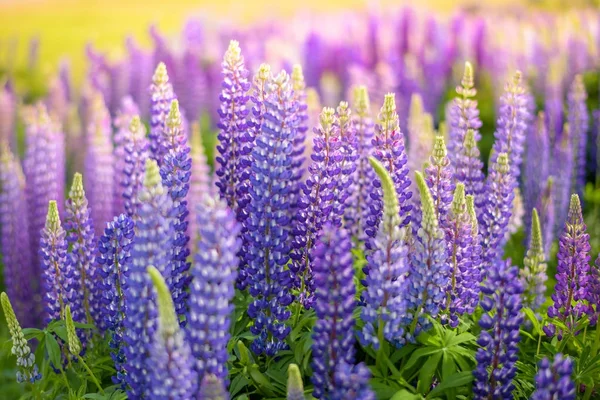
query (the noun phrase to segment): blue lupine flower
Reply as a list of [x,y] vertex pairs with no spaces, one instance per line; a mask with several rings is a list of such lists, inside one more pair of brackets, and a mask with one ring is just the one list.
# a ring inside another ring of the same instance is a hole
[[586,103],[587,95],[583,79],[581,75],[576,75],[567,96],[568,100],[568,121],[570,129],[572,145],[574,156],[573,175],[573,181],[571,187],[571,192],[577,193],[581,198],[583,191],[586,181],[587,145],[588,141],[587,138],[589,126],[589,115]]
[[370,370],[362,363],[355,366],[347,363],[342,362],[336,366],[333,380],[334,384],[334,388],[331,394],[331,400],[375,400],[375,395],[369,386]]
[[120,109],[114,121],[115,131],[113,138],[114,142],[114,149],[113,153],[114,161],[114,180],[113,213],[119,214],[125,211],[125,198],[123,195],[125,187],[123,183],[129,180],[129,176],[126,172],[128,154],[126,147],[131,141],[131,136],[130,126],[133,118],[139,115],[140,111],[130,96],[126,96],[121,100]]
[[145,136],[145,129],[138,116],[134,116],[131,121],[128,132],[123,139],[124,145],[125,158],[123,166],[122,195],[125,199],[124,204],[125,210],[129,217],[136,219],[140,205],[139,194],[143,187],[144,172],[146,161],[149,156],[149,143]]
[[424,174],[425,180],[430,191],[434,204],[435,217],[439,220],[440,226],[444,231],[448,231],[447,222],[447,216],[453,199],[454,185],[452,181],[452,174],[445,144],[443,137],[437,136],[435,139],[434,147]]
[[532,400],[552,400],[556,399],[565,400],[574,400],[576,397],[576,388],[571,376],[573,372],[573,364],[570,358],[564,356],[560,353],[556,353],[552,364],[546,356],[540,361],[538,371],[535,378],[536,388],[531,397]]
[[164,156],[167,150],[163,143],[165,136],[163,132],[167,116],[169,112],[172,101],[176,99],[172,85],[169,81],[166,65],[161,61],[157,66],[155,70],[150,88],[151,99],[150,118],[150,130],[148,138],[152,158],[158,162],[161,167]]

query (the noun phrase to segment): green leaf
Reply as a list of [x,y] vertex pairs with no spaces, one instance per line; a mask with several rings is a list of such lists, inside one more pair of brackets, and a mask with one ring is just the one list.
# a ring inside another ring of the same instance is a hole
[[477,339],[476,338],[475,336],[467,332],[464,332],[454,337],[450,340],[447,343],[447,347],[453,346],[457,346],[457,345],[469,342],[473,342]]
[[23,328],[22,331],[24,335],[26,340],[30,340],[33,338],[40,339],[44,334],[45,333],[41,330],[36,328]]
[[426,356],[431,355],[437,353],[441,351],[439,348],[435,348],[427,347],[425,348],[421,348],[416,350],[411,356],[404,368],[407,370],[410,369],[416,365],[420,358]]
[[240,374],[235,377],[231,382],[229,390],[230,392],[231,397],[233,397],[244,388],[248,385],[249,381],[247,378]]
[[53,334],[47,332],[46,337],[46,347],[48,354],[50,360],[56,369],[61,367],[61,354],[60,347]]
[[539,333],[540,332],[542,331],[540,322],[539,322],[538,318],[533,310],[529,308],[523,308],[523,311],[526,315],[533,325],[535,332]]
[[248,370],[252,379],[256,384],[257,388],[269,396],[274,396],[274,387],[264,374],[260,371],[256,365],[253,365],[248,368]]
[[463,371],[452,375],[447,379],[445,379],[441,382],[428,394],[427,398],[430,399],[445,393],[446,391],[450,389],[468,385],[473,381],[472,371]]
[[420,370],[419,375],[419,380],[417,385],[417,389],[419,393],[424,394],[428,393],[431,387],[431,383],[435,375],[436,370],[440,361],[442,357],[442,352],[437,352],[430,357],[425,363]]
[[424,398],[421,395],[412,393],[405,389],[401,389],[401,390],[395,393],[390,399],[391,400],[421,400]]

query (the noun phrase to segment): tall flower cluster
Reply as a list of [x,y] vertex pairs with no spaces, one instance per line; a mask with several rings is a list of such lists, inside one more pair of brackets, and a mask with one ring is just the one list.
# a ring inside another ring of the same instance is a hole
[[568,121],[570,129],[572,146],[574,155],[573,176],[571,191],[576,193],[582,196],[586,180],[587,144],[587,138],[589,126],[589,115],[586,103],[587,95],[583,79],[581,75],[576,75],[567,96],[568,100]]
[[421,96],[417,93],[413,93],[411,99],[408,120],[408,166],[411,171],[420,170],[423,166],[433,149],[435,131],[434,133],[433,120],[431,114],[425,112]]
[[353,182],[347,202],[345,216],[344,214],[345,227],[352,236],[357,237],[364,243],[365,238],[366,221],[369,215],[368,199],[371,186],[371,182],[374,177],[374,173],[367,159],[371,154],[373,148],[374,124],[371,117],[371,111],[367,88],[364,86],[360,86],[355,89],[353,105],[355,112],[352,123],[353,123],[356,136],[357,156],[356,168],[353,178]]
[[125,368],[127,372],[125,379],[128,386],[127,394],[134,399],[150,395],[150,374],[154,365],[150,364],[151,343],[156,329],[156,309],[152,286],[147,270],[150,265],[160,268],[163,276],[168,276],[167,266],[170,259],[169,248],[172,242],[173,226],[170,214],[172,203],[161,181],[158,164],[153,160],[147,158],[144,179],[144,186],[139,194],[140,204],[135,227],[135,238],[131,250],[131,261],[125,275],[125,295],[126,305],[124,325],[125,329]]
[[466,193],[474,196],[478,212],[478,219],[481,213],[485,206],[486,200],[486,190],[485,175],[483,171],[483,163],[480,156],[480,151],[477,144],[476,131],[472,129],[468,129],[466,133],[463,145],[461,161],[463,165],[460,169],[455,166],[455,181],[464,183]]
[[331,400],[375,400],[375,395],[369,386],[370,373],[369,369],[362,363],[355,365],[341,362],[336,368],[333,379],[335,388],[331,392]]
[[575,152],[572,141],[572,132],[569,125],[565,124],[561,135],[555,142],[553,151],[552,176],[554,176],[554,191],[553,195],[554,199],[554,206],[556,213],[554,232],[555,237],[559,235],[563,228],[567,218],[571,193],[574,166],[576,161],[574,156]]
[[334,188],[334,199],[331,220],[334,225],[341,227],[343,223],[343,219],[348,200],[354,188],[354,172],[356,171],[358,158],[356,130],[352,121],[351,111],[347,102],[341,101],[338,107],[334,126],[339,132],[341,158],[339,163],[340,173]]
[[537,210],[534,207],[532,217],[532,225],[529,246],[524,261],[524,267],[521,271],[521,278],[524,283],[524,305],[535,310],[539,309],[545,300],[545,294],[547,278],[544,247],[540,222]]
[[227,345],[229,340],[230,316],[233,311],[232,299],[234,295],[234,288],[239,262],[238,253],[241,247],[241,241],[238,237],[241,227],[237,221],[234,214],[221,199],[206,194],[197,205],[198,241],[191,272],[193,278],[190,288],[190,308],[187,325],[188,335],[192,353],[195,358],[195,369],[200,379],[211,374],[221,379],[227,379],[228,372],[226,368],[228,357]]
[[311,306],[314,289],[312,271],[313,267],[311,249],[315,246],[319,232],[326,221],[330,220],[335,200],[335,191],[341,172],[341,163],[343,156],[341,151],[342,141],[339,135],[340,131],[334,126],[335,116],[333,108],[324,108],[321,114],[320,125],[314,132],[312,162],[308,169],[309,175],[301,187],[302,190],[298,204],[298,215],[294,220],[290,271],[294,273],[295,286],[299,287],[301,291],[300,300],[307,308]]
[[292,155],[293,159],[292,168],[293,174],[292,178],[296,183],[292,189],[295,196],[292,197],[292,202],[291,217],[295,216],[294,209],[298,201],[301,189],[301,181],[305,171],[304,167],[305,161],[305,144],[307,136],[308,126],[308,109],[306,91],[306,85],[301,65],[297,64],[292,68],[291,78],[293,94],[293,98],[296,103],[296,109],[295,113],[294,124],[296,131],[296,136],[294,140]]
[[106,225],[103,235],[99,238],[97,259],[98,267],[98,275],[101,279],[101,293],[102,315],[100,319],[100,327],[110,332],[110,342],[111,354],[117,374],[112,380],[117,384],[124,383],[125,370],[123,365],[125,361],[125,353],[123,340],[124,328],[126,288],[125,277],[128,272],[131,256],[131,250],[134,237],[134,224],[132,219],[125,214],[121,214]]
[[482,244],[484,250],[483,257],[483,264],[485,270],[501,257],[504,244],[506,239],[508,226],[512,212],[512,206],[514,195],[515,180],[510,168],[508,155],[505,152],[498,155],[496,162],[491,165],[491,170],[488,176],[486,184],[486,192],[487,198],[483,209],[480,215],[479,220],[481,226]]
[[477,366],[474,372],[475,381],[473,390],[475,399],[512,399],[512,392],[514,388],[513,380],[517,370],[516,363],[518,356],[519,328],[523,320],[521,298],[523,291],[522,283],[518,278],[518,268],[512,266],[510,261],[495,260],[493,266],[489,269],[486,280],[481,289],[484,295],[481,304],[484,311],[479,323],[482,329],[477,342],[480,347],[476,354]]
[[187,136],[182,128],[182,119],[179,109],[179,102],[175,99],[171,104],[170,110],[166,120],[161,141],[164,152],[163,162],[160,166],[160,173],[163,185],[172,201],[171,217],[173,217],[174,235],[170,248],[171,256],[169,267],[169,274],[166,279],[172,294],[177,314],[181,317],[185,315],[186,310],[187,294],[186,290],[189,283],[188,274],[190,264],[186,261],[190,253],[188,243],[190,238],[187,233],[189,214],[187,196],[190,187],[191,163],[190,148],[187,142]]
[[448,316],[450,326],[456,328],[459,323],[459,316],[466,313],[471,314],[474,310],[479,300],[480,286],[481,281],[479,261],[481,253],[477,229],[477,221],[472,202],[474,198],[470,197],[471,203],[466,202],[464,184],[458,183],[456,187],[450,209],[446,226],[446,237],[448,248],[448,256],[451,270],[446,299],[446,312]]
[[114,188],[113,213],[122,213],[125,209],[125,199],[123,195],[123,183],[129,176],[124,172],[127,164],[127,154],[126,145],[128,144],[130,135],[130,125],[134,117],[140,114],[139,108],[130,96],[127,96],[122,99],[119,111],[114,120],[115,132],[113,137],[114,145],[114,150],[113,154],[114,160],[114,180],[113,184]]
[[265,103],[266,111],[261,131],[252,150],[251,182],[250,193],[251,201],[248,206],[248,217],[246,221],[246,228],[248,232],[248,257],[247,276],[249,292],[254,298],[249,307],[248,313],[255,322],[250,331],[257,336],[252,345],[252,350],[257,354],[264,353],[271,356],[287,346],[283,341],[290,331],[290,327],[284,322],[291,316],[287,306],[293,301],[289,289],[291,282],[290,272],[284,268],[289,259],[289,216],[287,211],[290,206],[289,192],[292,160],[290,156],[296,134],[292,119],[295,114],[295,108],[289,77],[285,72],[281,72],[270,82]]
[[170,291],[160,271],[151,265],[147,270],[152,280],[157,301],[158,313],[157,329],[152,340],[149,365],[152,365],[149,398],[160,400],[192,400],[197,389],[197,375],[193,367],[194,363],[189,345],[185,340],[184,333],[179,326],[179,322]]
[[215,183],[219,189],[222,197],[236,214],[241,222],[245,217],[243,211],[249,200],[247,182],[251,175],[250,168],[251,159],[250,155],[253,150],[254,134],[252,129],[248,129],[247,117],[249,110],[247,106],[251,84],[248,80],[248,71],[245,66],[238,41],[231,41],[222,62],[223,79],[222,90],[220,96],[221,103],[219,111],[220,120],[218,124],[219,129],[217,150],[218,154],[216,159],[218,166],[215,172],[217,179]]
[[447,217],[453,197],[454,186],[450,162],[447,156],[447,152],[443,136],[436,136],[434,146],[425,171],[424,177],[434,202],[434,207],[435,215],[441,225],[442,229],[447,230]]
[[[393,180],[399,204],[399,213],[402,226],[407,226],[410,221],[410,211],[412,207],[410,200],[412,193],[409,188],[411,183],[408,176],[407,157],[405,150],[404,138],[399,126],[394,94],[386,94],[379,116],[380,123],[373,141],[374,150],[373,155],[383,164],[390,174]],[[370,215],[367,221],[366,233],[371,238],[376,237],[383,210],[381,182],[377,179],[373,179],[373,190],[369,198]]]
[[560,353],[556,353],[552,362],[545,356],[539,363],[539,367],[535,379],[536,388],[531,397],[532,400],[551,400],[555,399],[568,400],[574,400],[576,397],[576,392],[575,385],[571,377],[573,370],[573,364],[570,358],[564,356]]
[[[373,250],[367,255],[368,273],[365,284],[366,288],[363,294],[365,303],[360,316],[365,323],[363,329],[359,333],[359,338],[363,346],[371,345],[377,350],[384,339],[400,342],[404,332],[402,321],[406,311],[405,296],[404,292],[408,290],[405,275],[408,269],[408,252],[405,240],[405,228],[401,227],[401,220],[399,214],[399,204],[393,181],[389,173],[382,164],[372,156],[369,160],[380,180],[383,191],[384,213],[379,225],[377,234],[373,242]],[[379,337],[379,332],[383,332],[383,337]]]
[[448,250],[444,232],[439,225],[438,219],[435,212],[435,204],[424,178],[421,173],[416,171],[416,181],[421,197],[421,206],[422,214],[421,223],[416,232],[411,253],[408,278],[410,282],[408,286],[407,306],[409,313],[406,318],[411,323],[410,330],[407,334],[408,339],[412,340],[422,331],[429,329],[430,323],[426,317],[436,318],[442,309],[450,277],[451,267],[448,261]]
[[314,267],[314,277],[316,290],[315,297],[315,308],[317,319],[312,335],[313,369],[312,381],[314,386],[313,396],[317,398],[328,398],[334,390],[333,376],[336,367],[343,363],[354,364],[354,323],[353,312],[355,304],[355,288],[353,278],[354,273],[351,250],[352,245],[351,238],[345,230],[328,223],[324,226],[317,244],[313,249]]
[[188,194],[188,204],[190,204],[189,211],[189,221],[187,233],[191,241],[191,247],[195,248],[199,228],[197,224],[197,209],[194,205],[199,203],[202,199],[212,188],[210,169],[208,165],[199,124],[196,121],[191,128],[191,152],[190,154],[192,162],[191,167],[190,186]]
[[90,205],[91,217],[94,223],[96,237],[101,235],[104,224],[110,221],[113,217],[114,191],[114,163],[110,116],[100,93],[96,92],[93,96],[90,113],[91,117],[87,129],[87,150],[84,163],[85,175],[84,174],[86,191]]
[[8,297],[3,291],[0,295],[0,301],[10,334],[13,343],[11,351],[17,358],[17,382],[28,382],[32,384],[41,379],[41,375],[38,371],[37,365],[35,365],[35,357],[28,344]]
[[517,181],[520,174],[520,167],[522,159],[526,134],[532,117],[529,112],[528,105],[528,94],[522,82],[522,77],[520,71],[517,71],[512,79],[506,84],[504,93],[500,99],[500,105],[498,113],[497,126],[495,134],[495,141],[492,150],[490,163],[493,164],[502,153],[506,153],[510,161],[510,172],[514,180]]
[[95,242],[93,223],[90,216],[90,210],[83,185],[83,176],[76,172],[66,204],[65,229],[67,233],[67,242],[70,248],[68,259],[70,276],[65,281],[65,290],[70,294],[70,303],[73,313],[73,317],[76,322],[93,322],[92,318],[99,309],[92,306],[100,305],[98,296],[100,295],[99,286],[96,281]]
[[145,134],[145,129],[138,116],[134,116],[131,120],[127,133],[124,138],[123,143],[125,157],[122,172],[123,180],[121,183],[121,189],[124,200],[124,207],[125,211],[129,217],[135,218],[141,203],[139,198],[139,194],[143,187],[144,172],[146,161],[149,156],[149,144]]
[[[548,317],[561,319],[571,330],[578,319],[590,312],[587,302],[589,295],[589,271],[590,249],[589,236],[586,232],[586,226],[583,219],[581,206],[578,195],[574,194],[571,198],[568,215],[564,230],[559,240],[559,250],[557,256],[558,261],[555,287],[552,295],[553,305],[548,308]],[[557,332],[555,325],[548,325],[545,329],[547,335],[552,336]]]
[[13,299],[16,315],[27,326],[32,326],[35,320],[32,306],[35,290],[33,286],[33,278],[36,271],[32,264],[29,225],[29,216],[27,212],[27,207],[25,181],[20,163],[13,155],[9,149],[7,143],[1,143],[0,148],[0,252],[2,256],[4,283],[9,296]]
[[62,226],[56,201],[53,200],[49,202],[45,228],[41,231],[40,248],[41,271],[42,273],[45,297],[44,298],[46,318],[46,322],[53,320],[61,320],[64,316],[64,310],[65,304],[72,302],[70,298],[74,293],[65,291],[65,285],[71,278],[71,270],[67,264],[67,253],[68,247],[66,239],[66,233]]
[[165,137],[163,133],[167,116],[169,112],[172,101],[176,99],[172,85],[169,81],[166,65],[161,61],[157,66],[155,70],[150,88],[151,99],[150,110],[150,123],[149,142],[151,157],[158,162],[159,166],[162,165],[165,149],[163,145],[163,141]]

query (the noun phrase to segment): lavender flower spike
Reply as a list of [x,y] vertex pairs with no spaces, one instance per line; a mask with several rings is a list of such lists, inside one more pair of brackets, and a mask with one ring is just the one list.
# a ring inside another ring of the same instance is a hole
[[212,185],[209,165],[208,165],[204,147],[202,141],[202,136],[200,129],[199,123],[195,122],[192,126],[191,143],[191,154],[192,164],[190,182],[190,186],[188,194],[188,204],[192,205],[189,209],[190,214],[187,234],[190,238],[192,250],[196,245],[196,241],[199,227],[197,225],[197,209],[193,205],[197,204],[202,200],[203,196],[210,191]]
[[248,233],[248,257],[247,276],[249,291],[254,298],[248,309],[248,314],[255,321],[250,331],[257,336],[252,345],[252,350],[257,354],[264,353],[271,357],[286,346],[284,341],[291,329],[285,322],[291,314],[287,307],[293,299],[289,291],[291,280],[290,272],[284,268],[289,259],[289,245],[290,223],[287,211],[290,205],[291,151],[296,132],[292,127],[291,119],[294,114],[294,104],[289,77],[285,72],[281,72],[270,83],[268,89],[265,120],[252,152],[252,173],[250,179],[250,193],[251,201],[248,207],[248,219],[244,222]]
[[247,105],[249,98],[248,92],[251,86],[248,80],[248,71],[245,66],[238,41],[231,41],[223,59],[222,67],[224,76],[220,98],[221,104],[219,111],[220,119],[218,126],[220,130],[218,137],[219,143],[217,147],[218,154],[217,159],[218,167],[215,172],[217,177],[216,184],[220,191],[221,197],[225,199],[229,207],[235,212],[239,219],[244,215],[241,211],[247,203],[247,183],[250,173],[250,155],[254,138],[252,130],[247,127],[246,118],[249,112]]
[[238,237],[241,228],[233,213],[221,199],[206,194],[196,206],[198,233],[197,249],[194,255],[191,273],[193,278],[190,287],[190,308],[187,326],[187,335],[195,361],[195,369],[200,379],[209,374],[214,374],[218,379],[226,380],[228,373],[226,366],[228,358],[227,344],[229,339],[230,317],[233,310],[232,300],[239,261],[237,254],[241,247],[241,241]]
[[152,280],[157,298],[158,312],[158,326],[153,339],[150,361],[152,366],[151,393],[150,398],[158,400],[190,400],[195,398],[194,394],[197,389],[197,375],[193,368],[193,360],[190,349],[179,326],[179,321],[174,306],[170,291],[160,271],[150,265],[148,272]]
[[562,355],[560,352],[554,356],[554,360],[551,364],[549,360],[546,356],[540,361],[538,371],[535,378],[536,388],[530,400],[552,400],[556,399],[565,400],[575,400],[576,396],[576,390],[575,385],[571,377],[573,373],[573,364],[570,358]]
[[[563,234],[559,240],[559,251],[557,255],[558,261],[555,287],[552,296],[554,303],[548,310],[548,317],[557,318],[564,322],[572,330],[577,320],[590,312],[587,302],[589,295],[589,271],[590,249],[589,236],[586,232],[586,226],[583,219],[580,201],[575,193],[571,198],[568,215]],[[553,336],[556,331],[555,325],[548,325],[545,329],[547,336]],[[563,336],[559,333],[559,338]]]
[[113,214],[122,213],[125,209],[125,199],[123,195],[123,182],[128,179],[128,175],[126,175],[125,170],[127,163],[127,151],[125,146],[129,141],[130,133],[130,125],[133,118],[139,114],[139,109],[130,96],[127,96],[122,99],[120,109],[114,121],[116,131],[113,138],[114,142],[114,149],[113,153],[114,163],[114,187]]
[[307,136],[308,126],[308,110],[306,92],[306,85],[301,65],[297,64],[293,66],[291,75],[292,87],[296,104],[296,116],[294,125],[297,131],[293,146],[294,148],[292,154],[294,160],[292,166],[294,176],[291,178],[296,181],[296,199],[292,199],[292,204],[296,204],[300,189],[299,183],[304,174],[305,154],[305,144]]
[[313,371],[312,380],[314,387],[313,396],[317,398],[329,398],[334,389],[333,377],[336,366],[342,363],[354,364],[354,323],[353,312],[355,304],[355,287],[353,279],[353,271],[351,250],[352,244],[351,239],[346,231],[342,228],[338,230],[334,225],[328,223],[323,228],[319,240],[313,249],[314,265],[314,275],[316,291],[315,298],[315,307],[317,319],[313,332]]
[[450,162],[447,156],[447,151],[443,137],[437,135],[432,153],[429,159],[429,163],[425,169],[425,180],[432,196],[434,203],[435,216],[439,221],[443,230],[447,230],[446,222],[448,213],[453,197],[454,185],[452,181],[452,173],[450,169]]
[[406,228],[400,228],[399,204],[393,181],[389,173],[382,164],[373,157],[369,157],[370,164],[379,177],[383,191],[383,217],[378,228],[378,232],[373,242],[374,247],[367,257],[368,265],[368,273],[365,284],[367,289],[363,292],[365,304],[360,316],[366,324],[358,335],[363,346],[371,345],[377,350],[385,338],[390,341],[397,341],[399,345],[404,332],[401,319],[405,317],[406,308],[404,292],[408,289],[404,278],[408,268],[407,263],[408,252],[405,242]]
[[369,386],[370,370],[362,363],[354,366],[343,362],[337,365],[334,375],[334,389],[331,394],[331,400],[375,400],[375,395]]
[[152,84],[150,87],[151,99],[150,122],[149,144],[150,144],[151,157],[158,162],[159,166],[162,165],[165,149],[163,142],[164,138],[163,131],[165,127],[165,123],[170,107],[172,101],[176,99],[172,85],[169,81],[166,65],[161,61],[157,66],[152,79]]
[[191,165],[190,148],[187,143],[187,135],[183,132],[181,115],[179,109],[179,104],[177,100],[173,100],[170,110],[165,122],[162,141],[164,156],[160,169],[162,182],[172,202],[172,209],[169,214],[174,220],[174,232],[173,241],[170,247],[171,257],[169,266],[170,272],[166,279],[172,294],[177,314],[182,317],[186,314],[187,290],[189,283],[188,272],[191,264],[186,261],[190,253],[188,243],[190,238],[187,234],[189,215],[187,197],[190,185]]
[[451,276],[447,291],[446,310],[449,320],[449,325],[455,329],[459,323],[459,316],[466,313],[471,314],[474,310],[479,300],[481,277],[478,262],[481,251],[477,231],[477,222],[472,203],[474,197],[470,196],[471,202],[466,202],[464,184],[458,183],[455,189],[446,227],[446,237],[448,245],[448,255],[451,266]]
[[475,381],[473,391],[475,400],[494,399],[512,399],[513,381],[517,370],[519,331],[523,318],[521,310],[521,297],[523,290],[521,282],[518,278],[518,268],[511,266],[510,261],[495,260],[487,275],[487,279],[481,289],[484,295],[481,305],[485,313],[481,317],[479,324],[482,329],[477,342],[480,347],[476,354],[477,366],[474,372]]
[[223,381],[215,376],[210,374],[207,374],[202,378],[199,390],[197,400],[226,400],[230,399],[229,394],[226,389]]
[[38,371],[37,365],[35,363],[35,357],[30,348],[24,335],[18,320],[15,314],[9,299],[6,293],[2,292],[0,295],[0,302],[2,307],[13,344],[12,346],[11,353],[16,355],[18,371],[16,376],[19,383],[28,381],[32,384],[41,379],[41,375]]
[[572,143],[570,126],[565,123],[561,137],[556,141],[553,153],[553,168],[551,175],[555,177],[553,187],[554,207],[556,214],[554,232],[557,237],[562,230],[567,219],[573,178],[574,164],[574,149]]
[[100,291],[96,279],[95,246],[93,223],[90,217],[90,211],[83,185],[83,178],[81,174],[75,173],[71,189],[66,204],[65,230],[67,234],[67,242],[71,249],[68,255],[68,274],[64,282],[75,322],[92,323],[101,304],[100,299]]
[[62,228],[56,201],[49,202],[46,224],[41,233],[40,248],[40,255],[42,274],[44,283],[46,322],[53,320],[61,320],[64,316],[64,310],[65,304],[70,302],[64,287],[66,279],[68,275],[67,254],[68,249],[65,230]]
[[103,234],[99,239],[97,260],[98,266],[98,274],[101,278],[103,311],[101,327],[109,331],[111,355],[118,375],[112,379],[114,384],[124,384],[124,376],[126,372],[123,365],[125,361],[124,339],[123,341],[125,310],[126,306],[125,297],[125,277],[128,271],[131,260],[131,250],[134,237],[134,224],[132,219],[125,214],[121,214],[108,223]]
[[483,163],[480,158],[480,152],[477,144],[476,131],[472,129],[468,129],[466,133],[462,151],[463,155],[460,160],[461,167],[454,166],[456,182],[461,182],[465,184],[465,192],[469,195],[473,195],[475,199],[479,218],[484,208],[486,202],[485,189],[485,176],[483,170]]
[[172,204],[169,197],[161,183],[158,164],[153,160],[147,158],[144,179],[144,186],[139,195],[140,205],[136,222],[135,239],[131,251],[131,261],[125,275],[125,287],[126,305],[124,325],[125,329],[125,353],[126,359],[125,368],[127,372],[125,379],[128,385],[127,393],[130,398],[139,399],[150,395],[150,372],[155,366],[150,364],[151,342],[156,329],[156,310],[150,278],[147,273],[148,266],[154,265],[162,269],[163,276],[168,276],[167,266],[170,259],[169,249],[172,243],[173,231],[172,218],[168,216],[172,208]]
[[538,310],[546,299],[545,294],[547,277],[544,248],[540,223],[537,209],[533,208],[531,227],[532,228],[530,242],[524,261],[524,268],[519,272],[524,284],[524,306],[532,308],[534,310]]
[[409,115],[408,120],[408,166],[411,171],[419,170],[427,159],[428,155],[432,152],[434,144],[434,135],[433,120],[431,115],[425,112],[421,96],[417,93],[413,93],[411,98]]
[[416,180],[421,196],[422,220],[414,241],[414,251],[411,251],[410,267],[408,275],[409,282],[407,300],[407,307],[410,311],[406,318],[407,323],[410,323],[410,331],[406,333],[408,340],[413,340],[422,331],[428,330],[431,324],[426,317],[436,318],[443,306],[445,299],[445,292],[450,280],[450,265],[448,261],[448,250],[444,235],[435,213],[435,207],[433,199],[424,178],[421,173],[416,171]]
[[589,115],[586,104],[587,96],[583,79],[581,75],[576,75],[568,94],[568,121],[571,131],[571,138],[574,157],[574,170],[573,175],[574,179],[571,191],[576,193],[582,196],[586,180],[587,142],[587,138],[589,126]]
[[149,157],[149,143],[145,136],[145,129],[138,116],[134,116],[129,125],[129,131],[124,140],[125,160],[123,167],[122,194],[124,198],[124,207],[128,216],[132,218],[137,218],[138,213],[141,202],[138,196],[143,188],[144,172],[146,161]]

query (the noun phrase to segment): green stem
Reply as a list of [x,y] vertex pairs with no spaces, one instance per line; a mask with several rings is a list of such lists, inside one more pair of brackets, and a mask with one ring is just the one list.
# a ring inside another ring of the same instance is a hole
[[383,359],[385,349],[384,348],[385,341],[384,336],[384,328],[385,322],[380,317],[379,319],[378,330],[378,334],[379,348],[376,355],[376,366],[382,373],[384,377],[387,373],[387,365],[384,364]]
[[101,394],[105,394],[99,382],[94,374],[85,362],[81,356],[77,355],[78,360],[80,361],[88,373],[92,380],[98,388]]
[[538,356],[540,352],[542,339],[542,330],[540,329],[538,341],[537,347],[536,356]]

